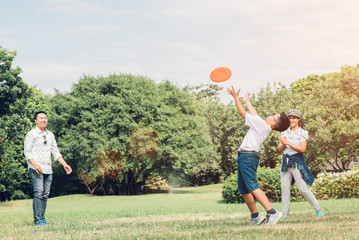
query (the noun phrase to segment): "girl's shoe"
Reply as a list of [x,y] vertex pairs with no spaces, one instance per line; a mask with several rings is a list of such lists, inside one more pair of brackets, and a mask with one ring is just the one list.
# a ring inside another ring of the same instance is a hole
[[317,210],[317,216],[319,217],[323,217],[324,215],[324,211],[322,209],[318,209],[320,210]]
[[283,219],[284,218],[288,218],[289,217],[289,213],[283,213],[281,217]]

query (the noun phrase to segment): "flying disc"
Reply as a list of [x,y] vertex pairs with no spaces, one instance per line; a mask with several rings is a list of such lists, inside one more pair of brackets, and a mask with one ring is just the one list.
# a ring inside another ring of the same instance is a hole
[[230,69],[226,67],[218,67],[212,71],[210,75],[210,79],[214,82],[223,82],[227,80],[231,77],[232,73]]

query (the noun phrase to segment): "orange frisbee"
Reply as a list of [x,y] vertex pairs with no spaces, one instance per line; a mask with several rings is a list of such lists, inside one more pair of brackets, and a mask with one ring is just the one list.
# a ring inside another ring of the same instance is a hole
[[214,82],[223,82],[227,80],[231,77],[232,73],[230,69],[226,67],[218,67],[212,71],[210,75],[210,79]]

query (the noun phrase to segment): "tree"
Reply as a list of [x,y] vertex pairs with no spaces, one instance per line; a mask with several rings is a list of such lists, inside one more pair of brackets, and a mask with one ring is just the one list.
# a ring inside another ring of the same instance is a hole
[[[209,134],[210,129],[206,123],[207,119],[206,113],[201,102],[192,97],[191,95],[174,86],[168,82],[163,82],[159,87],[163,97],[161,101],[165,104],[158,110],[162,120],[157,122],[156,127],[162,134],[159,135],[162,146],[161,151],[161,156],[165,156],[163,163],[164,169],[162,172],[170,172],[172,182],[178,180],[191,185],[200,185],[207,184],[213,181],[213,176],[218,176],[219,167],[217,163],[218,157],[216,153]],[[166,122],[165,125],[161,122]]]
[[296,81],[291,84],[291,90],[293,93],[297,93],[301,95],[308,96],[309,96],[314,93],[313,92],[316,87],[317,84],[322,81],[325,81],[326,77],[326,75],[320,75],[312,74],[304,78],[300,79]]
[[359,71],[358,67],[345,66],[341,68],[341,72],[328,74],[323,76],[323,80],[318,82],[315,87],[312,95],[308,98],[307,105],[309,112],[307,127],[311,135],[311,144],[307,155],[311,166],[320,169],[330,166],[336,171],[343,171],[348,170],[350,162],[358,160],[359,152]]
[[[343,171],[348,169],[349,163],[358,159],[358,115],[359,110],[358,103],[358,94],[359,80],[358,67],[346,66],[342,68],[340,73],[330,73],[322,75],[310,75],[306,78],[301,79],[291,85],[291,89],[280,85],[273,90],[269,85],[260,91],[253,102],[259,115],[267,116],[272,113],[284,111],[285,113],[292,108],[296,108],[301,111],[305,129],[309,131],[309,142],[306,154],[306,160],[312,171],[317,172],[329,166],[336,171]],[[282,154],[277,152],[276,148],[278,143],[277,137],[280,134],[276,132],[271,134],[263,146],[261,152],[261,166],[275,167],[281,160]]]
[[[129,75],[114,75],[106,77],[100,76],[96,77],[84,76],[73,88],[72,92],[64,94],[57,93],[52,100],[55,113],[55,120],[51,124],[51,128],[58,137],[58,144],[65,157],[74,167],[74,172],[85,185],[84,176],[92,176],[89,182],[94,188],[99,182],[107,193],[112,192],[130,194],[137,194],[151,174],[156,172],[164,177],[175,176],[184,181],[189,178],[198,179],[199,173],[204,169],[213,169],[212,163],[215,158],[215,153],[208,134],[208,128],[204,121],[204,117],[196,100],[168,82],[157,84],[146,78]],[[103,159],[99,162],[107,161],[106,166],[110,166],[107,171],[104,165],[97,165],[98,159]],[[107,176],[113,176],[112,180]],[[111,152],[116,154],[106,154]]]
[[222,88],[214,84],[208,84],[190,88],[188,87],[184,89],[197,98],[201,103],[202,107],[205,111],[206,121],[209,127],[209,131],[213,145],[215,146],[218,157],[217,158],[216,163],[220,168],[219,173],[211,178],[218,178],[217,182],[220,177],[226,178],[232,173],[236,171],[236,160],[238,153],[238,148],[248,128],[244,124],[236,109],[232,103],[227,105],[220,102],[218,96],[219,92]]
[[[283,85],[275,83],[273,87],[268,84],[266,87],[261,89],[258,94],[252,96],[252,104],[255,108],[259,116],[265,119],[272,114],[284,112],[287,113],[288,109],[293,108],[297,108],[301,109],[300,104],[303,97],[299,94],[294,93]],[[261,148],[260,155],[260,166],[263,166],[273,168],[280,164],[282,153],[277,152],[278,138],[280,133],[276,131],[272,131],[272,132],[264,143]]]
[[16,190],[22,191],[25,196],[31,194],[31,186],[29,177],[27,171],[27,167],[26,160],[23,154],[23,144],[26,133],[33,127],[33,114],[39,107],[43,110],[49,109],[46,104],[47,96],[41,92],[23,82],[20,76],[21,71],[20,67],[12,68],[12,62],[17,53],[7,51],[6,49],[0,48],[0,100],[1,102],[0,109],[0,189],[1,195],[0,200],[9,200]]
[[10,106],[18,99],[22,98],[26,93],[28,87],[26,83],[24,83],[19,75],[22,71],[20,67],[12,68],[12,63],[16,55],[16,52],[12,52],[8,51],[0,46],[0,103],[1,101],[0,110],[0,116],[8,114],[10,110]]
[[203,100],[213,102],[218,102],[219,100],[218,96],[219,94],[219,90],[220,92],[223,88],[215,84],[201,84],[201,85],[193,87],[186,86],[183,90],[189,93],[199,100]]
[[15,114],[10,116],[3,116],[0,121],[0,183],[0,201],[9,200],[16,190],[21,190],[26,194],[30,194],[30,185],[29,178],[27,172],[26,162],[23,155],[23,138],[25,130],[29,123],[26,118],[25,121],[20,115]]

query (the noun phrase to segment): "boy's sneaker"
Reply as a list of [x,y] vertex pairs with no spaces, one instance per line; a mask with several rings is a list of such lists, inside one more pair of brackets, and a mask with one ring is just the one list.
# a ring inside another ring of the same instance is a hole
[[319,217],[323,217],[324,215],[324,211],[322,209],[318,209],[320,210],[317,210],[317,216]]
[[284,218],[288,218],[289,216],[289,214],[287,213],[283,213],[281,217],[283,219]]
[[266,225],[273,225],[275,224],[281,219],[282,213],[278,211],[277,210],[275,214],[267,214],[267,221]]
[[42,220],[42,224],[45,225],[50,225],[45,221],[47,220]]
[[259,225],[265,221],[265,217],[263,215],[259,214],[256,218],[251,218],[250,226],[251,225]]

